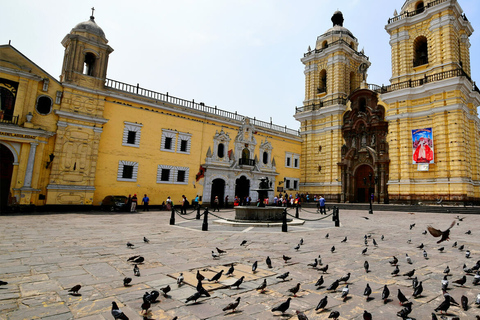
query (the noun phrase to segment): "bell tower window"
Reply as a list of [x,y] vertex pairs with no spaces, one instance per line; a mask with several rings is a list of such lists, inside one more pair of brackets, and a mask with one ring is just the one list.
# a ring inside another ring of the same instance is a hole
[[84,68],[83,72],[84,74],[89,76],[93,76],[94,66],[95,66],[96,56],[92,53],[86,53],[85,55],[84,64]]
[[318,94],[325,93],[327,92],[327,73],[325,69],[323,69],[320,73],[320,79],[319,83]]
[[421,1],[417,3],[416,6],[416,14],[422,13],[425,10],[423,1]]
[[359,110],[360,112],[364,112],[365,114],[366,110],[366,99],[364,98],[360,98],[359,101]]
[[423,36],[419,36],[421,37],[416,38],[414,42],[414,47],[415,53],[414,51],[415,56],[414,61],[414,67],[416,67],[422,65],[428,64],[428,45],[427,38]]

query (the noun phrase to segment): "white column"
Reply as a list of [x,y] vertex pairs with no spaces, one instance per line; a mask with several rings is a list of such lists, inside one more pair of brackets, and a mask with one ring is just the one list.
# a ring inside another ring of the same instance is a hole
[[35,159],[36,148],[38,144],[33,142],[29,144],[31,145],[29,155],[24,181],[24,187],[30,188],[31,187],[33,171]]

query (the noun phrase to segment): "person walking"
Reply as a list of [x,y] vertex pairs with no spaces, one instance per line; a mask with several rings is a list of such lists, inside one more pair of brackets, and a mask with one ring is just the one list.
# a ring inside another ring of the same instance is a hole
[[149,198],[145,193],[144,196],[142,200],[143,207],[143,211],[149,211]]
[[126,201],[126,206],[125,211],[131,211],[131,207],[132,203],[131,198],[132,200],[131,194],[129,194],[128,199]]
[[132,213],[136,212],[137,200],[138,202],[137,197],[135,193],[134,195],[131,199],[131,208],[130,212]]
[[228,207],[228,196],[229,195],[225,196],[225,200],[224,207],[226,210]]
[[213,202],[213,211],[214,213],[216,209],[219,213],[219,201],[218,196],[215,196],[215,198]]
[[321,195],[319,199],[320,211],[321,214],[325,214],[326,216],[325,204],[325,200],[322,195]]
[[170,196],[169,195],[166,201],[166,209],[169,211],[171,211],[172,207],[172,201]]
[[186,210],[189,204],[189,203],[185,195],[182,195],[182,199],[181,214],[185,214],[187,213]]

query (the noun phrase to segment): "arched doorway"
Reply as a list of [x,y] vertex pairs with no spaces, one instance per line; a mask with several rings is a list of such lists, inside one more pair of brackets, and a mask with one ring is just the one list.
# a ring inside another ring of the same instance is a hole
[[236,179],[235,191],[235,195],[239,197],[240,201],[243,202],[244,198],[248,196],[249,196],[250,180],[249,180],[244,176],[239,177],[241,178]]
[[10,186],[12,177],[14,157],[12,153],[8,148],[1,144],[0,145],[0,206],[1,212],[7,207],[10,194]]
[[375,193],[375,178],[373,169],[368,165],[362,165],[357,168],[355,175],[355,187],[356,191],[355,194],[355,198],[356,202],[363,203],[369,203],[371,195]]
[[217,178],[212,181],[211,198],[209,203],[213,204],[215,197],[218,196],[220,206],[223,207],[225,188],[225,182],[223,179]]

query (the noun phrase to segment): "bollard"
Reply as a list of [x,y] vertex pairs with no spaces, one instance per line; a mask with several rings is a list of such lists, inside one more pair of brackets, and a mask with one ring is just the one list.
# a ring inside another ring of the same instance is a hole
[[332,221],[335,222],[335,219],[337,211],[337,207],[335,206],[333,206],[332,211]]
[[200,218],[200,205],[197,205],[197,210],[196,219],[199,220]]
[[208,209],[207,207],[204,213],[204,220],[202,226],[202,231],[208,231]]
[[174,206],[172,206],[171,215],[170,221],[170,225],[175,225],[175,211]]
[[369,214],[373,214],[372,200],[370,200],[370,203]]
[[295,216],[298,220],[299,216],[299,208],[297,204],[296,208],[296,212]]
[[282,232],[288,232],[287,221],[287,213],[286,208],[283,212],[283,217],[282,228]]
[[337,207],[336,212],[335,227],[340,227],[339,212],[339,207],[338,209]]

